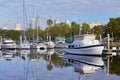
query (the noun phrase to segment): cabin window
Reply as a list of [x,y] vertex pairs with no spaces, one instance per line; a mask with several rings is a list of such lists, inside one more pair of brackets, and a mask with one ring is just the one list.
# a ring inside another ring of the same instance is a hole
[[71,45],[69,45],[68,48],[71,48]]
[[74,48],[76,46],[72,45],[69,45],[68,48]]
[[74,48],[74,45],[72,45],[72,48]]

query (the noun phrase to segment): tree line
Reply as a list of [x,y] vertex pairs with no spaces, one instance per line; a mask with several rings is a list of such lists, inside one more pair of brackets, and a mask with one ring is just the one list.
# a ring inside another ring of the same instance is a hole
[[[35,40],[37,37],[37,30],[38,32],[38,38],[44,40],[46,40],[48,35],[50,35],[52,40],[55,40],[55,37],[59,36],[60,37],[69,38],[73,38],[74,35],[83,34],[94,34],[98,35],[96,37],[98,40],[101,34],[103,39],[104,38],[106,37],[109,32],[110,36],[110,37],[114,37],[116,39],[114,40],[119,40],[120,38],[120,17],[116,17],[118,18],[110,18],[108,23],[105,25],[101,25],[95,26],[92,28],[90,28],[89,24],[85,23],[85,22],[81,24],[76,23],[75,21],[71,22],[71,24],[67,24],[63,22],[62,22],[58,24],[53,24],[53,23],[52,19],[48,19],[46,22],[48,26],[45,30],[28,29],[26,31],[20,30],[21,31],[13,30],[6,30],[0,29],[0,35],[3,37],[9,37],[14,40],[19,40],[20,36],[20,35],[24,35],[25,33],[25,35],[28,41],[29,40],[33,40],[33,38],[34,37]],[[33,32],[34,32],[34,36],[33,36]]]

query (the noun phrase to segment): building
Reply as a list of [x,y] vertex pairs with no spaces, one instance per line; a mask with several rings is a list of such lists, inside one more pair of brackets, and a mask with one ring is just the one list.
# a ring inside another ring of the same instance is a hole
[[97,23],[91,22],[89,25],[91,29],[95,26],[101,25],[103,25],[98,22]]
[[55,19],[57,20],[54,20],[54,25],[59,24],[60,24],[60,20],[59,19]]
[[71,26],[71,23],[68,19],[67,21],[66,19],[65,24],[69,24],[67,25]]
[[12,29],[5,27],[0,28],[3,30],[10,30]]
[[29,28],[34,29],[44,30],[43,29],[41,24],[41,20],[39,16],[35,17],[37,18],[32,17],[29,25]]
[[21,30],[21,24],[18,22],[14,24],[14,30]]

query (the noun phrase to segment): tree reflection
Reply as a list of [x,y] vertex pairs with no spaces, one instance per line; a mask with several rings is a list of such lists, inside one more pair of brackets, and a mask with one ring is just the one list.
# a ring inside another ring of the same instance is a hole
[[112,62],[110,64],[110,72],[111,74],[115,74],[120,75],[120,56],[114,56],[110,59],[112,59]]
[[[65,65],[64,60],[62,57],[58,57],[58,55],[56,54],[51,54],[53,55],[46,54],[44,57],[45,60],[49,62],[48,66],[47,64],[47,69],[50,70],[54,67],[53,66],[62,68],[63,66],[64,68],[64,63]],[[51,55],[51,60],[50,58]]]
[[50,63],[47,65],[47,69],[50,71],[53,69],[53,65]]
[[39,60],[42,55],[42,54],[30,53],[29,55],[28,53],[28,58],[31,60],[36,59],[34,60]]

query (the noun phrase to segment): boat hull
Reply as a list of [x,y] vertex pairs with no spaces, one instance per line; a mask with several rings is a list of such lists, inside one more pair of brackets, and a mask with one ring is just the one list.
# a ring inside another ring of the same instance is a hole
[[22,45],[17,45],[17,49],[30,49],[30,44],[20,44]]
[[2,46],[1,44],[1,49],[11,49],[9,50],[13,49],[16,49],[16,45],[12,44],[14,45],[7,45],[3,44]]
[[46,45],[48,49],[53,49],[55,46],[54,42],[50,41],[46,42],[45,41],[45,45]]
[[102,51],[104,48],[104,46],[102,45],[95,45],[97,46],[93,45],[95,46],[89,46],[76,48],[64,48],[64,52],[70,54],[72,54],[75,55],[73,54],[78,55],[102,55]]
[[45,46],[44,43],[39,43],[41,44],[33,44],[29,47],[32,49],[35,49],[46,50],[47,48],[46,44]]

